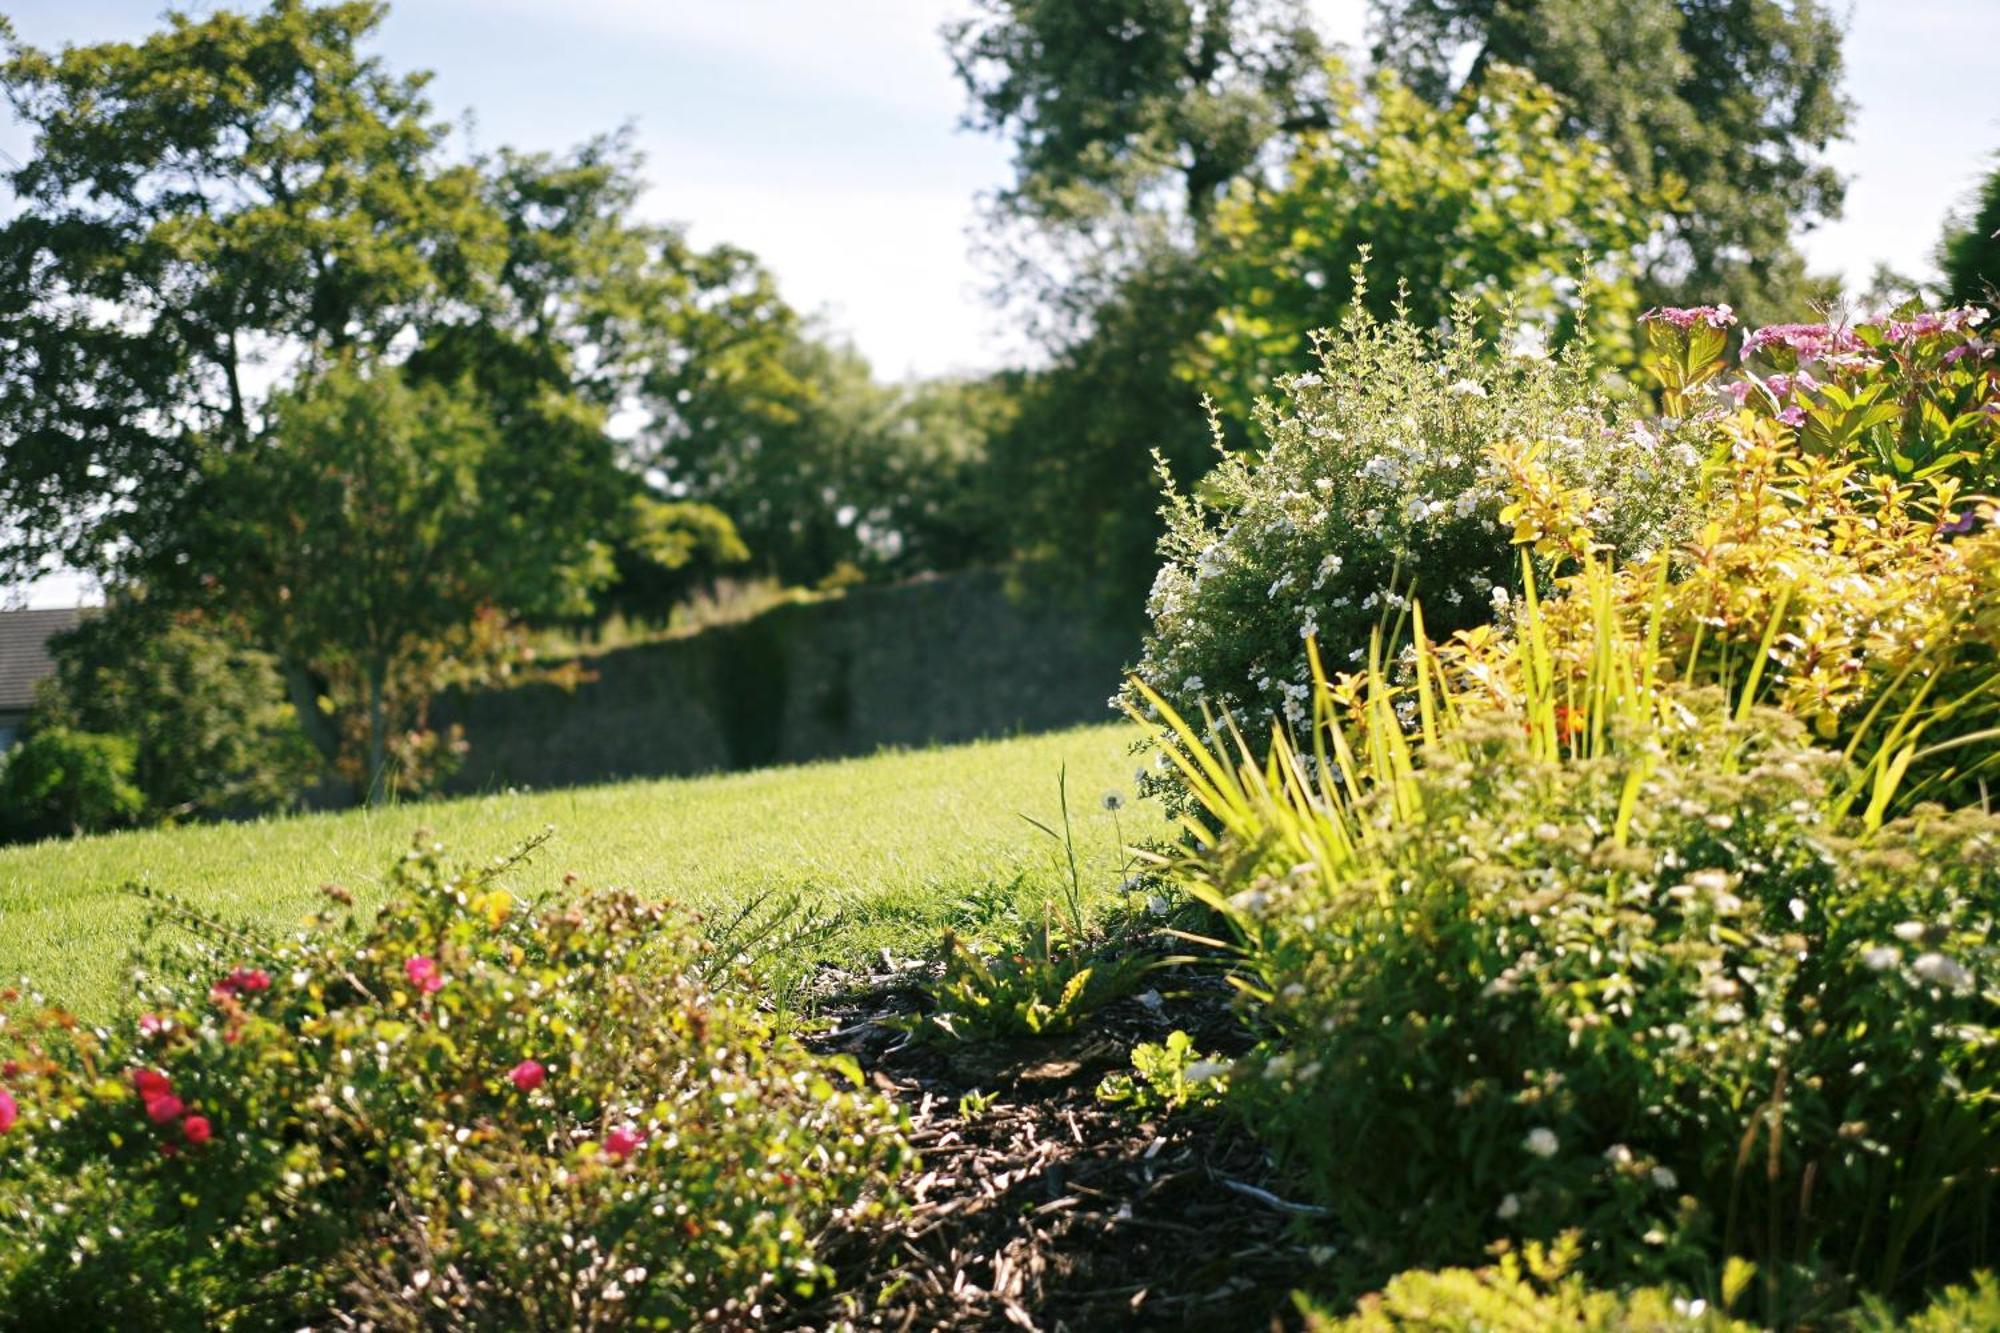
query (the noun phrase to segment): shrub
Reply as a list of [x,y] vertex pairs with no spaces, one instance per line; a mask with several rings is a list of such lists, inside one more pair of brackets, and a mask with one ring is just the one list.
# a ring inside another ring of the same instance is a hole
[[[1483,623],[1519,584],[1520,570],[1499,515],[1509,498],[1510,474],[1488,454],[1501,441],[1534,442],[1541,463],[1568,486],[1602,498],[1593,511],[1602,538],[1624,550],[1655,551],[1681,533],[1680,515],[1700,458],[1676,432],[1652,430],[1603,398],[1579,349],[1551,357],[1530,340],[1499,360],[1473,335],[1432,336],[1403,318],[1378,323],[1358,304],[1338,328],[1319,337],[1317,371],[1284,381],[1285,402],[1261,408],[1266,453],[1228,455],[1191,496],[1169,490],[1161,567],[1147,605],[1152,624],[1137,675],[1190,718],[1206,705],[1230,711],[1241,726],[1260,735],[1273,717],[1297,726],[1307,717],[1310,682],[1305,640],[1315,636],[1339,670],[1361,662],[1372,628],[1420,593],[1434,628],[1447,631]],[[1476,322],[1469,307],[1453,323],[1461,331]]]
[[1369,682],[1370,732],[1356,741],[1338,726],[1332,688],[1319,688],[1313,752],[1300,756],[1279,738],[1267,765],[1245,753],[1239,766],[1197,749],[1183,723],[1176,761],[1218,831],[1179,867],[1188,886],[1227,919],[1240,942],[1265,1040],[1230,1076],[1229,1100],[1345,1226],[1367,1271],[1474,1260],[1495,1239],[1585,1235],[1584,1276],[1610,1283],[1670,1280],[1702,1287],[1729,1257],[1757,1263],[1766,1315],[1789,1320],[1845,1300],[1851,1288],[1899,1294],[1983,1262],[2000,1126],[1984,1092],[2000,1074],[1989,996],[2000,972],[2000,817],[1925,809],[1869,835],[1830,798],[1839,756],[1800,747],[1797,724],[1777,713],[1725,711],[1715,694],[1655,693],[1630,666],[1630,644],[1613,651],[1611,676],[1639,687],[1578,693],[1576,726],[1558,726],[1553,681],[1523,707],[1480,713],[1440,687],[1434,658],[1420,645],[1414,668],[1418,741],[1404,742],[1386,682]]
[[129,737],[135,742],[134,781],[146,798],[146,819],[154,821],[265,810],[290,805],[324,770],[301,731],[276,664],[269,655],[237,643],[199,615],[165,613],[137,599],[120,602],[90,617],[56,643],[57,673],[36,702],[36,722]]
[[328,910],[293,941],[268,946],[170,903],[165,915],[197,929],[196,963],[145,973],[136,1018],[96,1032],[61,1014],[15,1015],[0,1029],[6,1088],[18,1118],[0,1142],[0,1306],[21,1323],[143,1327],[292,1326],[351,1320],[386,1327],[688,1326],[700,1322],[745,1323],[768,1292],[813,1288],[824,1276],[812,1239],[836,1214],[870,1207],[905,1152],[896,1115],[856,1089],[858,1070],[807,1056],[711,960],[694,917],[611,890],[546,907],[518,900],[501,883],[517,860],[467,872],[423,837],[391,876],[394,900],[368,923]]
[[1387,1333],[1391,1330],[1442,1333],[1477,1330],[1481,1333],[1542,1333],[1546,1330],[1572,1330],[1579,1333],[1748,1333],[1752,1327],[1709,1309],[1707,1301],[1686,1298],[1666,1288],[1650,1287],[1619,1293],[1592,1289],[1566,1270],[1577,1254],[1573,1234],[1548,1247],[1533,1243],[1502,1255],[1499,1264],[1481,1269],[1413,1270],[1396,1275],[1380,1292],[1364,1298],[1355,1313],[1339,1319],[1306,1304],[1308,1333]]
[[134,783],[135,747],[130,739],[55,726],[36,730],[27,739],[0,758],[0,840],[23,841],[117,828],[137,821],[145,807],[144,795]]
[[[1544,632],[1555,665],[1575,681],[1588,672],[1602,611],[1596,581],[1609,577],[1611,602],[1627,633],[1654,641],[1657,678],[1728,686],[1737,695],[1775,704],[1807,721],[1822,741],[1845,749],[1892,734],[1915,766],[1905,792],[1976,800],[1981,770],[1996,752],[1967,749],[1957,738],[1981,735],[1999,722],[1991,693],[2000,661],[2000,537],[1989,502],[1967,494],[2000,478],[2000,389],[1971,312],[1927,314],[1852,328],[1788,325],[1749,334],[1750,360],[1786,368],[1723,379],[1720,334],[1683,311],[1656,312],[1648,327],[1670,405],[1713,439],[1691,540],[1606,572],[1592,565],[1601,540],[1585,513],[1604,504],[1503,448],[1495,455],[1514,477],[1516,537],[1550,556],[1583,560],[1546,606]],[[1520,636],[1482,636],[1459,645],[1459,674],[1503,695],[1524,688]]]

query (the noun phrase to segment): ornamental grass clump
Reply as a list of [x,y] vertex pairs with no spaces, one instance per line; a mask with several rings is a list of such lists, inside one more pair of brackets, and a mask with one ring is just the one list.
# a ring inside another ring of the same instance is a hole
[[1316,335],[1317,368],[1278,382],[1279,398],[1258,408],[1266,452],[1227,455],[1191,495],[1168,490],[1161,567],[1147,605],[1151,625],[1137,677],[1189,717],[1224,709],[1260,735],[1272,718],[1298,727],[1310,714],[1306,638],[1317,638],[1335,670],[1352,671],[1363,661],[1371,630],[1420,596],[1440,633],[1487,622],[1519,583],[1520,571],[1499,512],[1512,498],[1510,473],[1490,453],[1503,441],[1534,441],[1540,463],[1568,487],[1595,497],[1589,510],[1600,540],[1634,552],[1655,551],[1684,535],[1680,516],[1693,490],[1700,454],[1674,430],[1647,423],[1606,396],[1582,346],[1552,356],[1533,336],[1496,350],[1469,332],[1479,321],[1463,308],[1450,335],[1421,330],[1405,319],[1375,321],[1357,300],[1340,327]]
[[157,904],[164,919],[193,928],[195,954],[161,952],[125,1021],[101,1030],[11,998],[0,1033],[0,1079],[14,1112],[0,1140],[0,1308],[18,1325],[170,1328],[287,1327],[353,1322],[380,1327],[673,1327],[753,1324],[763,1301],[824,1285],[813,1239],[837,1218],[877,1207],[905,1153],[898,1114],[861,1088],[855,1067],[808,1056],[763,1013],[688,912],[615,891],[565,893],[561,901],[523,901],[506,884],[521,873],[518,857],[467,870],[422,838],[391,874],[392,902],[367,920],[333,906],[291,941],[265,942],[166,900]]

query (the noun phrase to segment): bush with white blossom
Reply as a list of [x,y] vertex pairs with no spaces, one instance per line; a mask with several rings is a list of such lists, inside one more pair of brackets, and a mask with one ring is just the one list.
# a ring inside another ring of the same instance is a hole
[[1496,350],[1470,334],[1431,334],[1404,320],[1378,321],[1357,306],[1339,327],[1317,336],[1317,369],[1278,382],[1279,397],[1259,405],[1266,453],[1228,455],[1191,495],[1168,490],[1162,565],[1147,603],[1151,625],[1138,675],[1187,716],[1226,709],[1249,732],[1280,718],[1296,726],[1305,717],[1310,681],[1306,639],[1316,637],[1329,671],[1355,670],[1364,660],[1373,628],[1406,613],[1413,590],[1434,638],[1488,621],[1520,586],[1519,558],[1500,512],[1510,498],[1509,471],[1490,451],[1515,444],[1566,483],[1603,498],[1593,531],[1600,540],[1625,552],[1654,550],[1674,538],[1702,460],[1690,430],[1653,421],[1607,395],[1582,348],[1551,354],[1532,328]]

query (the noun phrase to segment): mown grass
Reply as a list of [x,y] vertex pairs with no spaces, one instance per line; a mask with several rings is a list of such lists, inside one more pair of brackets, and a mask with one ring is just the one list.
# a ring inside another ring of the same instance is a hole
[[[516,883],[529,893],[553,887],[571,870],[586,884],[621,886],[721,913],[764,895],[799,891],[814,911],[841,913],[840,928],[820,948],[842,962],[886,948],[905,953],[927,945],[970,895],[1009,887],[1030,903],[1058,893],[1057,848],[1020,817],[1027,814],[1059,828],[1058,776],[1066,767],[1073,825],[1086,893],[1109,896],[1122,863],[1113,818],[1099,803],[1106,789],[1132,794],[1134,729],[1109,724],[1023,738],[706,778],[641,782],[96,837],[0,850],[0,978],[23,978],[39,993],[88,1017],[108,1017],[144,917],[144,905],[121,886],[149,884],[231,918],[282,928],[315,909],[321,884],[340,882],[364,904],[379,899],[383,872],[422,826],[467,858],[496,856],[552,824],[555,838]],[[1163,821],[1150,805],[1128,804],[1115,821],[1127,842],[1159,834]]]

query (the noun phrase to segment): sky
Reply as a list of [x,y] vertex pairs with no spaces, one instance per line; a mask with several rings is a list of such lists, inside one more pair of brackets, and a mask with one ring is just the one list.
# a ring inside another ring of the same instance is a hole
[[[441,115],[468,116],[475,145],[556,151],[629,122],[648,161],[647,215],[686,224],[698,244],[726,241],[755,251],[774,272],[789,300],[849,336],[885,378],[991,368],[1023,359],[1024,346],[983,298],[987,280],[972,243],[978,197],[1009,179],[1006,145],[958,127],[963,104],[938,28],[966,6],[955,0],[397,0],[375,44],[391,68],[435,70],[431,98]],[[1856,104],[1853,134],[1832,156],[1850,181],[1845,217],[1801,238],[1812,266],[1862,284],[1879,260],[1910,274],[1926,273],[1942,220],[2000,148],[2000,102],[1992,98],[1992,54],[2000,45],[2000,0],[1851,0],[1846,89]],[[21,39],[41,47],[139,37],[157,25],[163,0],[0,0]],[[1363,0],[1311,0],[1330,35],[1358,47],[1364,36]],[[0,149],[20,158],[31,144],[0,109]],[[35,590],[37,603],[75,596],[66,582]],[[182,6],[202,13],[213,0]]]

